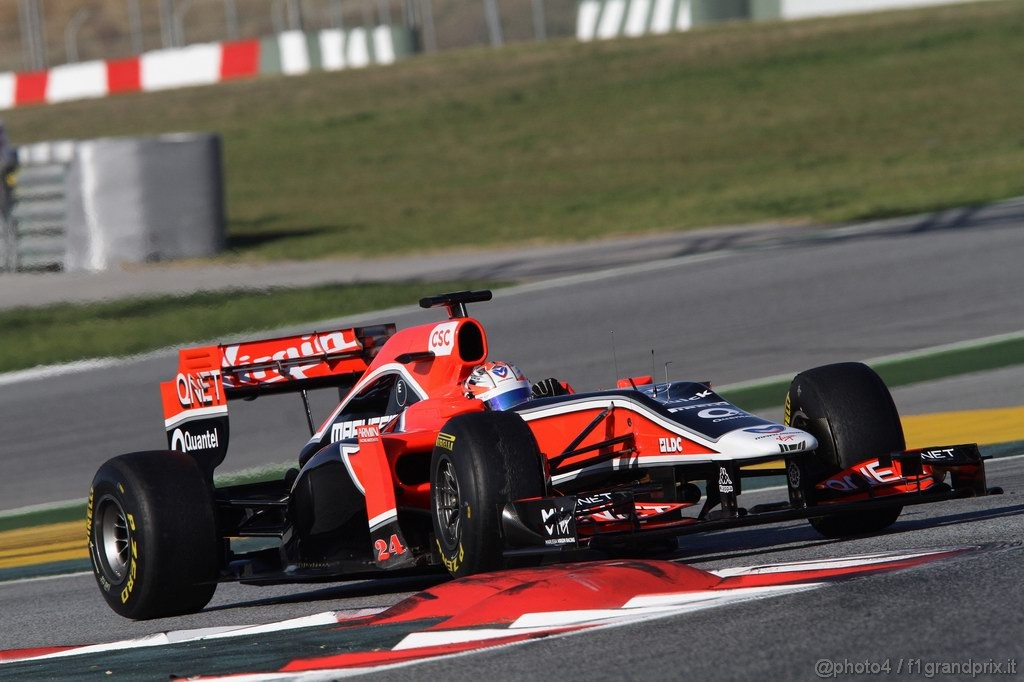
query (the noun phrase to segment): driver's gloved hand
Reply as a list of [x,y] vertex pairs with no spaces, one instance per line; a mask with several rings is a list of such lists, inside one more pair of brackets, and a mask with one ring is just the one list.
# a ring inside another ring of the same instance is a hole
[[557,379],[553,378],[546,378],[533,384],[531,391],[531,398],[536,399],[562,395],[566,395],[569,393]]

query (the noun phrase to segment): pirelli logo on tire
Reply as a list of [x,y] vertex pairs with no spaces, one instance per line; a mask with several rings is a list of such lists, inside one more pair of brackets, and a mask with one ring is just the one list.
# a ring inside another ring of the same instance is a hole
[[434,446],[450,451],[452,451],[455,443],[456,437],[447,433],[439,432]]
[[453,574],[457,573],[461,565],[465,558],[465,552],[461,541],[459,544],[457,553],[453,552],[451,558],[446,554],[439,540],[435,540],[439,551],[442,562],[448,571]]

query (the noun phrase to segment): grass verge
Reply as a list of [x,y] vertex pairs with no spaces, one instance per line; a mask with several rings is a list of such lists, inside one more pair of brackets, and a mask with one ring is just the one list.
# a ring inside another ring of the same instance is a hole
[[[1015,336],[977,345],[923,353],[917,356],[868,361],[890,388],[970,373],[1024,364],[1024,337]],[[782,405],[792,377],[786,377],[720,391],[722,396],[747,410],[758,410]]]
[[586,43],[569,40],[423,56],[386,68],[230,83],[217,86],[5,111],[9,132],[17,141],[147,134],[187,129],[220,131],[224,138],[231,245],[236,258],[268,259],[380,253],[534,240],[570,240],[611,234],[764,221],[835,221],[927,211],[1024,194],[1024,128],[1020,124],[1020,104],[1024,99],[1024,2],[990,2],[799,22],[727,25],[667,36]]
[[90,358],[132,355],[169,346],[355,314],[415,303],[420,297],[444,291],[495,287],[495,283],[472,281],[447,282],[331,285],[297,289],[240,290],[90,304],[64,304],[35,308],[22,308],[0,311],[0,372]]

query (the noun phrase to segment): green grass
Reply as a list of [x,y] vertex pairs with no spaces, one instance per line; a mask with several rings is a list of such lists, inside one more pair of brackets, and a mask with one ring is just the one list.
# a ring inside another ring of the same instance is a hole
[[101,357],[130,355],[178,344],[184,344],[377,310],[417,302],[420,297],[446,291],[494,287],[495,283],[475,282],[329,285],[310,288],[257,291],[245,290],[196,294],[188,296],[135,299],[87,305],[74,304],[4,310],[0,314],[0,372],[26,368],[38,365]]
[[[878,373],[889,388],[893,388],[922,382],[1024,364],[1024,338],[1014,337],[977,346],[951,349],[910,357],[873,361],[869,363]],[[756,410],[782,406],[792,378],[786,378],[720,391],[722,396],[747,410]]]
[[755,221],[839,221],[925,211],[1024,194],[1024,77],[1024,2],[995,2],[804,22],[732,25],[661,37],[585,44],[569,41],[422,56],[391,67],[296,78],[271,78],[212,87],[6,111],[9,131],[18,141],[211,129],[223,133],[232,259],[306,258],[531,241],[562,240]]

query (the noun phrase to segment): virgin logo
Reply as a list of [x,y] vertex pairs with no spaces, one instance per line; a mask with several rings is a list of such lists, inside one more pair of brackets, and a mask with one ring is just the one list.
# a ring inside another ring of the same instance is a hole
[[[235,367],[240,365],[255,364],[287,359],[297,359],[341,352],[358,348],[359,344],[357,340],[347,341],[342,331],[318,335],[310,335],[284,340],[285,343],[299,341],[296,345],[285,347],[270,354],[252,358],[246,351],[269,351],[266,343],[240,344],[224,347],[223,367]],[[251,373],[252,380],[264,383],[272,383],[286,379],[274,370],[258,370]],[[308,378],[304,372],[318,363],[314,362],[307,365],[298,365],[289,367],[291,378],[300,379]]]

